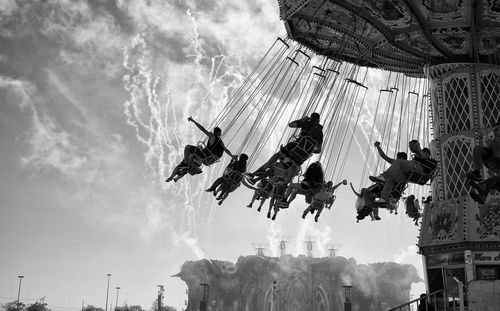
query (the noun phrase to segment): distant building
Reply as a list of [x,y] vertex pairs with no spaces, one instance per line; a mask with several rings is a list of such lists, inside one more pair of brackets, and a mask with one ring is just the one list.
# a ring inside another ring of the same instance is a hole
[[188,303],[186,311],[198,310],[204,293],[201,284],[209,284],[207,310],[273,311],[333,311],[343,310],[345,297],[343,285],[352,285],[352,310],[383,310],[383,305],[394,306],[408,301],[411,284],[422,280],[418,277],[415,267],[390,262],[370,264],[357,264],[355,260],[342,257],[318,258],[286,255],[282,257],[241,256],[236,264],[225,261],[211,260],[187,261],[182,267],[181,272],[174,276],[181,278],[188,286]]

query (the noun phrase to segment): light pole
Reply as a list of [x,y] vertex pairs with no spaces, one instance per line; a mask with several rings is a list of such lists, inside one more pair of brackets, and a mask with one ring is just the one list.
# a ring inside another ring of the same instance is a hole
[[209,284],[204,283],[200,283],[200,287],[201,285],[203,288],[203,296],[201,301],[200,302],[200,306],[199,310],[202,311],[207,311],[207,304],[209,300]]
[[352,297],[351,293],[352,287],[351,285],[345,285],[341,287],[343,287],[345,291],[345,296],[344,311],[351,311],[352,303],[351,299]]
[[105,311],[107,311],[108,307],[108,303],[109,289],[110,278],[111,274],[107,273],[109,274],[106,274],[108,279],[107,282],[107,287],[106,302]]
[[160,311],[162,307],[162,302],[164,290],[164,285],[157,285],[159,288],[158,294],[158,298],[157,303],[158,311]]
[[279,293],[278,284],[276,280],[273,281],[272,290],[272,297],[271,304],[272,302],[271,309],[273,311],[274,311],[278,309],[279,297]]
[[116,291],[116,297],[115,310],[117,309],[118,305],[118,298],[120,287],[115,287]]
[[16,308],[19,309],[20,294],[21,288],[22,279],[25,277],[21,275],[19,277],[18,275],[19,281],[18,295],[17,299]]

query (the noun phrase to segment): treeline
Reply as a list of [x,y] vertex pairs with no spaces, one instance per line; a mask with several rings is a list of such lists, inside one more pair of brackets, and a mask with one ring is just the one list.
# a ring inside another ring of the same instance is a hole
[[[28,305],[21,302],[14,301],[1,305],[0,311],[52,311],[47,305],[46,303],[42,303],[38,302]],[[149,309],[144,309],[138,305],[124,306],[113,308],[113,311],[158,311],[156,300]],[[106,311],[102,308],[93,306],[94,305],[88,305],[84,307],[83,306],[82,311]],[[162,306],[159,311],[178,311],[174,308],[169,306]]]

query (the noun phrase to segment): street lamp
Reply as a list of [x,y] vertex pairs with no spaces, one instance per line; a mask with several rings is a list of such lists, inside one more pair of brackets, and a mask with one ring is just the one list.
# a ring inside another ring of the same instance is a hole
[[199,310],[202,311],[207,311],[207,304],[209,300],[209,284],[203,283],[198,284],[203,287],[203,296],[201,301],[200,302],[200,306]]
[[162,307],[162,302],[164,290],[164,285],[157,285],[159,288],[158,294],[158,298],[156,299],[158,299],[157,303],[158,311],[160,311]]
[[105,311],[107,311],[108,307],[108,303],[109,289],[110,278],[111,274],[107,273],[109,274],[106,274],[108,279],[107,282],[107,287],[106,302]]
[[351,311],[352,304],[351,297],[352,297],[351,294],[352,286],[350,285],[345,285],[341,287],[343,287],[345,291],[345,296],[344,311]]
[[21,287],[22,279],[25,277],[21,275],[17,277],[19,278],[19,283],[18,294],[16,306],[18,310],[19,308],[20,295]]
[[271,310],[274,311],[278,309],[279,297],[279,293],[278,284],[276,280],[273,281],[272,290],[272,297],[271,301],[272,305],[271,306]]
[[118,298],[120,287],[115,287],[116,291],[116,297],[115,310],[117,309],[118,305]]

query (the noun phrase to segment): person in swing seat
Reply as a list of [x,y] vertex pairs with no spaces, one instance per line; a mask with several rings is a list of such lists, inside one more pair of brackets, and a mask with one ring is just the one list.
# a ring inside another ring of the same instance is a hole
[[480,146],[478,145],[473,148],[473,170],[465,175],[470,180],[475,182],[479,182],[483,179],[481,174],[481,170],[483,165],[487,168],[491,170],[500,170],[500,122],[498,122],[493,125],[492,131],[493,133],[493,138],[486,140],[486,146]]
[[311,197],[318,193],[322,188],[325,183],[323,167],[319,161],[317,161],[310,164],[307,168],[304,174],[304,178],[301,183],[292,184],[289,188],[286,195],[288,203],[291,203],[295,198],[298,193],[303,194]]
[[287,185],[292,181],[293,177],[297,176],[300,171],[300,166],[296,164],[293,160],[285,156],[273,163],[263,171],[261,171],[258,175],[252,174],[248,174],[250,178],[250,176],[255,176],[255,177],[247,179],[249,183],[253,185],[255,183],[265,179],[269,179],[276,174],[277,170],[279,173],[285,180]]
[[412,194],[407,197],[405,201],[406,213],[409,217],[413,219],[415,225],[418,226],[418,222],[421,216],[420,209],[420,207],[418,199],[416,199],[415,195]]
[[[228,191],[226,191],[234,187],[231,192],[235,190],[243,177],[243,174],[246,172],[248,156],[244,152],[238,157],[234,157],[226,168],[224,173],[222,177],[217,178],[211,186],[204,191],[213,192],[214,196],[217,196],[218,192],[222,191],[220,198],[227,197]],[[223,201],[222,199],[218,201]]]
[[[273,174],[269,178],[269,182],[272,188],[270,195],[269,209],[267,214],[267,218],[270,218],[274,221],[276,218],[277,214],[281,208],[288,208],[285,195],[289,182],[288,178],[287,180],[288,172],[287,174],[288,165],[285,163],[279,161],[273,164]],[[274,210],[274,214],[271,218],[271,211]]]
[[[263,165],[252,174],[256,175],[261,174],[274,163],[285,156],[290,158],[299,166],[303,164],[311,154],[316,153],[320,153],[323,142],[323,127],[320,123],[320,115],[315,112],[301,119],[290,122],[288,126],[292,128],[301,128],[298,138],[281,147],[279,152],[275,154]],[[307,155],[303,157],[294,152],[298,148],[302,148]],[[312,148],[310,148],[307,142],[308,140],[313,142]]]
[[381,194],[381,198],[375,202],[380,203],[385,203],[390,202],[390,193],[396,183],[412,181],[410,177],[413,173],[425,175],[430,178],[430,174],[437,168],[437,162],[430,158],[430,150],[426,148],[421,149],[418,140],[411,140],[408,147],[413,154],[413,159],[409,160],[399,159],[395,159],[387,170],[377,177],[370,176],[370,180],[377,182],[384,183],[384,187]]
[[193,174],[200,174],[201,172],[200,163],[196,163],[195,159],[200,159],[203,164],[208,165],[215,163],[223,154],[225,152],[232,157],[231,152],[225,148],[224,144],[221,138],[222,131],[219,127],[215,127],[211,133],[191,117],[189,117],[187,121],[193,122],[204,134],[208,136],[208,141],[205,147],[187,145],[184,150],[184,158],[174,169],[170,176],[166,180],[165,182],[176,181],[183,176],[178,176],[182,169],[186,169],[191,170],[194,166]]
[[493,176],[485,180],[480,183],[477,183],[473,181],[470,181],[470,185],[477,191],[471,190],[469,193],[472,199],[480,204],[485,204],[487,198],[491,190],[500,191],[500,176]]
[[269,197],[273,187],[267,179],[262,179],[258,183],[253,196],[250,203],[246,206],[251,209],[255,200],[259,200],[261,201],[258,208],[257,209],[258,212],[260,212],[262,207],[265,202]]
[[306,210],[303,211],[302,217],[304,220],[308,213],[314,213],[316,210],[316,214],[314,219],[316,223],[324,208],[326,207],[330,209],[334,202],[334,197],[335,197],[334,193],[337,188],[341,185],[346,185],[348,180],[343,180],[343,181],[334,186],[332,181],[328,181],[321,189],[318,193],[315,194],[311,203]]

